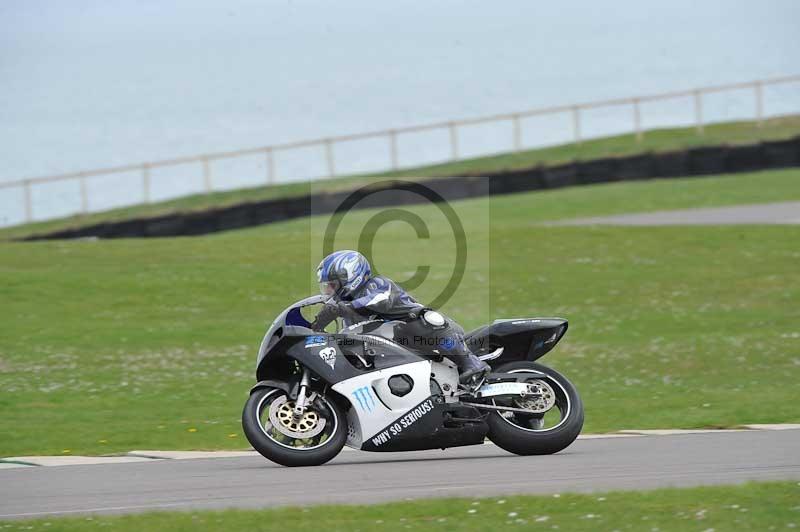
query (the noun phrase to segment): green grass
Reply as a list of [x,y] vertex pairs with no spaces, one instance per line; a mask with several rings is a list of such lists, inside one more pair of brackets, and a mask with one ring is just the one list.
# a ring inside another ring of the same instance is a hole
[[[794,394],[800,369],[800,226],[598,227],[547,227],[536,224],[542,220],[667,208],[800,199],[800,169],[723,177],[613,184],[453,202],[466,228],[469,260],[464,282],[444,310],[469,329],[498,317],[560,315],[570,319],[570,332],[545,362],[562,370],[576,383],[585,401],[587,433],[639,428],[735,426],[742,423],[800,422]],[[138,449],[234,449],[248,447],[241,434],[239,415],[254,376],[255,354],[266,324],[287,304],[316,291],[313,272],[321,256],[320,236],[327,218],[319,217],[194,238],[0,243],[0,457],[39,454],[105,454]],[[412,293],[427,302],[444,286],[452,268],[452,238],[436,207],[408,207],[430,223],[432,237],[420,240],[406,224],[392,223],[379,229],[373,256],[380,271],[402,281],[421,264],[431,265],[431,278]],[[360,211],[347,215],[336,247],[355,247],[360,228],[376,211]]]
[[109,211],[0,229],[0,239],[18,238],[29,235],[104,222],[179,212],[189,212],[253,201],[307,194],[312,190],[345,190],[374,181],[376,177],[396,177],[423,176],[415,179],[438,176],[473,175],[509,169],[525,168],[543,164],[556,164],[578,159],[589,159],[611,156],[620,156],[653,151],[667,151],[693,147],[725,144],[738,144],[788,138],[800,134],[800,116],[789,116],[767,120],[760,128],[753,122],[731,122],[708,125],[702,135],[693,128],[675,128],[647,131],[641,142],[637,142],[634,135],[627,134],[584,141],[580,144],[567,144],[551,147],[463,160],[458,162],[439,164],[365,176],[347,176],[315,183],[303,182],[187,196],[168,201],[122,208]]
[[6,529],[59,531],[96,530],[140,531],[145,530],[178,531],[232,530],[317,532],[321,527],[330,532],[433,530],[464,531],[544,530],[576,531],[621,530],[661,531],[792,530],[800,525],[800,485],[795,482],[770,482],[735,486],[668,489],[640,492],[621,491],[582,495],[518,496],[475,499],[438,499],[365,506],[323,506],[261,510],[162,512],[133,515],[54,518],[6,522]]

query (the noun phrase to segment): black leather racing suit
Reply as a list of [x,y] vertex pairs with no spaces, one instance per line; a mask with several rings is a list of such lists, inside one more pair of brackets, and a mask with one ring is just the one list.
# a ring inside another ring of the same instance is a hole
[[427,354],[438,354],[447,357],[458,365],[462,381],[489,369],[487,365],[470,352],[464,339],[464,330],[452,320],[445,317],[445,325],[440,328],[434,328],[421,318],[426,308],[392,280],[382,276],[374,276],[357,290],[348,299],[329,302],[316,318],[312,326],[315,330],[321,330],[338,316],[342,317],[348,324],[371,319],[396,320],[406,322],[395,329],[395,340],[402,339],[403,344],[416,351]]

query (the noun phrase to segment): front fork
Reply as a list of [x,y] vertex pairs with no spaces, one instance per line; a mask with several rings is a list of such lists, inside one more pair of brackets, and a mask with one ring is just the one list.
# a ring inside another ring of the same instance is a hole
[[307,368],[303,368],[303,371],[300,383],[297,397],[293,411],[293,420],[296,422],[300,420],[304,414],[307,401],[306,392],[310,383],[310,373]]

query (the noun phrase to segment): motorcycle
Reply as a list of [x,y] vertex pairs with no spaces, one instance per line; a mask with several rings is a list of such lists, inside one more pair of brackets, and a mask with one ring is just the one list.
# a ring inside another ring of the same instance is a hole
[[581,398],[572,383],[558,372],[535,361],[550,351],[567,332],[568,321],[560,318],[501,319],[468,333],[463,337],[471,351],[493,368],[477,388],[460,385],[457,366],[421,337],[417,343],[398,333],[406,322],[373,320],[348,325],[337,320],[335,333],[315,332],[304,315],[327,299],[319,294],[289,305],[272,323],[261,342],[256,363],[256,382],[243,409],[242,422],[247,441],[265,458],[286,466],[322,465],[336,456],[345,445],[359,450],[380,452],[421,450],[483,444],[486,438],[503,449],[519,455],[555,454],[575,441],[583,426],[584,414]]

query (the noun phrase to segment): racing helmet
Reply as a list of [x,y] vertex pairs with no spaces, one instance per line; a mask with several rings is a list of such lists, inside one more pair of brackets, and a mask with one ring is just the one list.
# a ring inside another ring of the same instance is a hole
[[351,250],[341,250],[333,253],[324,258],[318,266],[317,275],[321,293],[326,296],[337,296],[341,298],[347,298],[367,282],[371,275],[371,268],[369,262],[361,253]]

